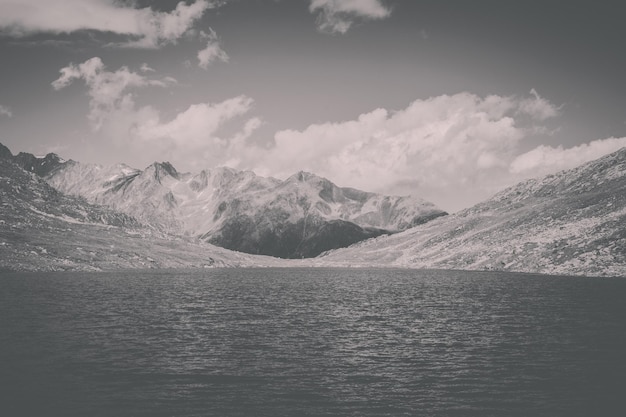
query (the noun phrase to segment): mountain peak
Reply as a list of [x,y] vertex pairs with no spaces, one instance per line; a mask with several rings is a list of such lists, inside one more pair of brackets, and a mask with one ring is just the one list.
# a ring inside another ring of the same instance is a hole
[[57,155],[53,153],[49,153],[41,158],[29,153],[21,152],[12,158],[20,167],[41,177],[45,177],[52,172],[55,171],[68,162]]
[[53,152],[46,154],[44,158],[42,159],[53,160],[59,160],[63,159],[61,158],[55,153],[51,153]]
[[153,175],[156,180],[160,182],[161,179],[170,176],[178,180],[179,175],[177,171],[172,164],[166,161],[167,162],[155,162],[146,168],[145,172]]
[[323,178],[309,172],[301,170],[289,177],[285,182],[308,182],[312,180],[319,179],[323,179]]

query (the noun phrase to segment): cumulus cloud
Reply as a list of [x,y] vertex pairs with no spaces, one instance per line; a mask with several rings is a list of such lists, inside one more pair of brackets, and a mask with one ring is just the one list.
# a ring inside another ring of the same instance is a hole
[[229,62],[229,57],[226,53],[221,47],[219,41],[215,32],[211,28],[208,34],[202,32],[201,35],[203,38],[207,39],[207,46],[203,49],[198,52],[197,57],[199,62],[199,66],[204,69],[207,69],[210,64],[215,61],[219,60],[223,62]]
[[0,115],[6,116],[10,118],[11,116],[12,118],[13,114],[10,108],[6,106],[2,105],[0,105]]
[[587,162],[591,161],[618,150],[626,146],[626,138],[610,138],[595,140],[587,144],[582,144],[569,148],[564,148],[560,145],[556,147],[541,145],[527,152],[516,157],[512,162],[510,166],[511,173],[526,176],[538,176],[550,174],[561,170],[573,168]]
[[246,96],[239,96],[219,103],[203,103],[191,105],[184,111],[175,116],[171,121],[163,123],[158,116],[133,127],[133,135],[142,140],[147,142],[163,140],[180,145],[195,147],[200,144],[210,141],[215,145],[219,147],[227,145],[228,141],[217,136],[217,131],[226,122],[249,111],[254,101]]
[[99,137],[120,145],[146,162],[167,159],[183,169],[197,169],[225,165],[283,178],[303,169],[326,177],[340,185],[391,194],[414,194],[433,201],[449,211],[454,211],[488,198],[501,189],[525,178],[551,173],[589,161],[626,145],[626,138],[599,140],[569,148],[540,146],[522,154],[523,140],[540,133],[546,120],[558,116],[559,108],[533,90],[528,96],[481,96],[465,93],[420,99],[397,111],[380,108],[360,115],[353,120],[313,124],[302,130],[283,130],[276,133],[270,146],[255,145],[253,135],[263,122],[258,118],[249,116],[255,104],[251,98],[243,95],[218,102],[203,102],[194,104],[172,116],[164,116],[154,106],[138,106],[131,91],[140,87],[172,85],[172,80],[147,78],[151,70],[136,73],[125,67],[109,72],[98,57],[77,65],[71,64],[61,70],[61,76],[53,82],[54,89],[61,89],[78,80],[85,81],[90,99],[89,117]]
[[155,72],[155,70],[146,63],[143,63],[140,68],[141,71],[144,72]]
[[124,102],[132,102],[132,95],[126,91],[134,87],[156,86],[165,87],[177,81],[170,77],[160,80],[150,79],[138,73],[130,71],[127,67],[122,67],[115,72],[107,71],[102,60],[97,56],[77,65],[71,64],[60,70],[61,76],[51,83],[54,89],[59,90],[66,87],[76,80],[83,80],[87,86],[90,99],[90,111],[88,116],[95,130],[99,130],[106,118],[115,110],[124,106]]
[[246,140],[261,125],[258,118],[245,119],[244,116],[252,110],[253,100],[246,96],[239,96],[215,103],[207,102],[194,104],[168,119],[164,118],[158,110],[151,106],[138,107],[132,100],[123,100],[120,104],[109,116],[98,133],[100,138],[120,146],[146,163],[156,160],[169,160],[177,167],[185,170],[211,168],[232,160],[246,149]]
[[0,31],[13,36],[20,36],[36,33],[68,33],[80,30],[92,30],[130,36],[129,41],[118,45],[143,48],[156,48],[162,45],[175,42],[189,31],[206,10],[217,6],[218,2],[207,0],[196,0],[191,3],[179,2],[174,10],[167,12],[156,11],[149,7],[143,8],[135,8],[135,3],[127,1],[102,0],[0,0]]
[[[58,91],[78,80],[85,81],[90,99],[90,110],[88,116],[97,137],[105,142],[123,146],[126,151],[139,155],[145,163],[166,158],[185,168],[206,168],[222,164],[243,152],[248,138],[261,124],[260,119],[252,117],[244,121],[242,127],[230,126],[231,122],[236,121],[249,112],[253,105],[253,99],[243,95],[215,103],[207,102],[194,104],[165,121],[159,110],[152,106],[138,106],[130,89],[149,86],[166,87],[176,82],[173,78],[153,79],[124,67],[114,71],[108,71],[100,58],[95,57],[77,65],[71,64],[60,70],[61,76],[51,84]],[[153,71],[142,66],[144,73]]]
[[542,121],[559,115],[560,107],[558,108],[553,105],[547,100],[541,97],[534,88],[530,90],[531,98],[522,99],[518,109],[520,113],[525,114]]
[[548,119],[558,116],[560,108],[532,90],[527,97],[490,95],[483,97],[468,93],[441,96],[415,101],[406,108],[396,111],[379,108],[351,120],[335,123],[313,124],[303,130],[285,130],[275,133],[275,144],[269,149],[249,149],[232,162],[238,167],[252,169],[260,173],[284,178],[302,169],[324,176],[341,185],[390,194],[414,194],[433,201],[449,211],[455,211],[486,199],[502,189],[527,178],[541,176],[580,165],[626,146],[626,138],[613,138],[598,140],[568,148],[539,146],[527,152],[522,152],[524,140],[543,131],[542,124]]
[[311,13],[319,12],[317,20],[318,28],[321,32],[330,33],[339,33],[343,34],[348,31],[356,19],[371,20],[388,18],[392,11],[383,5],[380,0],[311,0],[309,8]]
[[[303,130],[284,130],[276,133],[274,146],[268,149],[255,149],[239,155],[237,168],[248,168],[264,174],[285,177],[301,169],[317,173],[330,179],[341,185],[394,194],[416,194],[432,200],[451,210],[482,200],[515,180],[509,166],[518,153],[521,140],[533,134],[537,126],[555,106],[536,94],[524,97],[490,95],[484,98],[467,92],[416,100],[403,110],[395,111],[380,108],[361,115],[354,120],[332,123],[313,124]],[[526,111],[534,106],[545,111]]]

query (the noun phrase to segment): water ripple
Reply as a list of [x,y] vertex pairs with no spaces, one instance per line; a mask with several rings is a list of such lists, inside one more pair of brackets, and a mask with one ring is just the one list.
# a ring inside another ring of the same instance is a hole
[[240,416],[372,415],[471,416],[626,416],[620,402],[626,371],[626,280],[467,272],[384,270],[336,270],[251,269],[184,272],[137,272],[94,274],[7,274],[0,277],[2,388],[1,415],[14,416]]

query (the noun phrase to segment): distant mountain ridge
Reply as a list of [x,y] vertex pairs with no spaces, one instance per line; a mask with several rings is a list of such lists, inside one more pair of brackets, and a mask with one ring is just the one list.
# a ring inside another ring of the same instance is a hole
[[350,247],[329,252],[316,260],[317,265],[336,266],[389,266],[419,268],[464,269],[480,269],[565,274],[626,276],[626,147],[617,152],[575,168],[537,179],[526,180],[501,192],[490,199],[460,212],[444,217],[395,235],[362,242]]
[[197,173],[179,173],[169,162],[153,163],[142,171],[121,164],[105,167],[99,165],[60,161],[43,176],[48,183],[62,192],[83,197],[92,203],[105,205],[133,216],[143,222],[171,233],[198,237],[222,247],[243,252],[289,258],[313,257],[329,249],[347,246],[361,240],[406,229],[446,214],[434,205],[419,198],[385,196],[337,186],[328,180],[310,173],[300,172],[283,181],[273,178],[260,177],[249,171],[239,171],[224,167],[203,170]]

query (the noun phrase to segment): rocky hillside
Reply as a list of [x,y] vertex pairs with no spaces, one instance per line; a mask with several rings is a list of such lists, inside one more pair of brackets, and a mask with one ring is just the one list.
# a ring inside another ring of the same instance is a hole
[[258,176],[251,172],[224,168],[207,169],[197,173],[180,173],[169,163],[154,163],[142,171],[120,164],[107,167],[70,161],[58,164],[44,176],[47,182],[64,193],[83,197],[92,203],[106,205],[169,233],[201,238],[216,245],[243,252],[290,258],[312,257],[332,248],[344,247],[359,241],[384,234],[397,232],[446,214],[432,204],[418,198],[382,196],[349,188],[341,188],[326,179],[302,171],[283,181]]
[[25,171],[15,163],[11,154],[6,148],[0,145],[0,271],[96,270],[130,268],[173,268],[227,266],[267,266],[276,265],[277,261],[271,258],[252,256],[233,252],[189,238],[171,236],[145,226],[129,215],[119,213],[107,208],[90,204],[83,199],[64,195],[51,187],[37,175]]
[[466,269],[484,269],[564,274],[626,276],[626,148],[576,168],[538,179],[528,180],[503,191],[487,201],[455,214],[441,218],[396,235],[378,238],[328,253],[316,260],[317,264],[340,266],[391,266],[419,268]]

